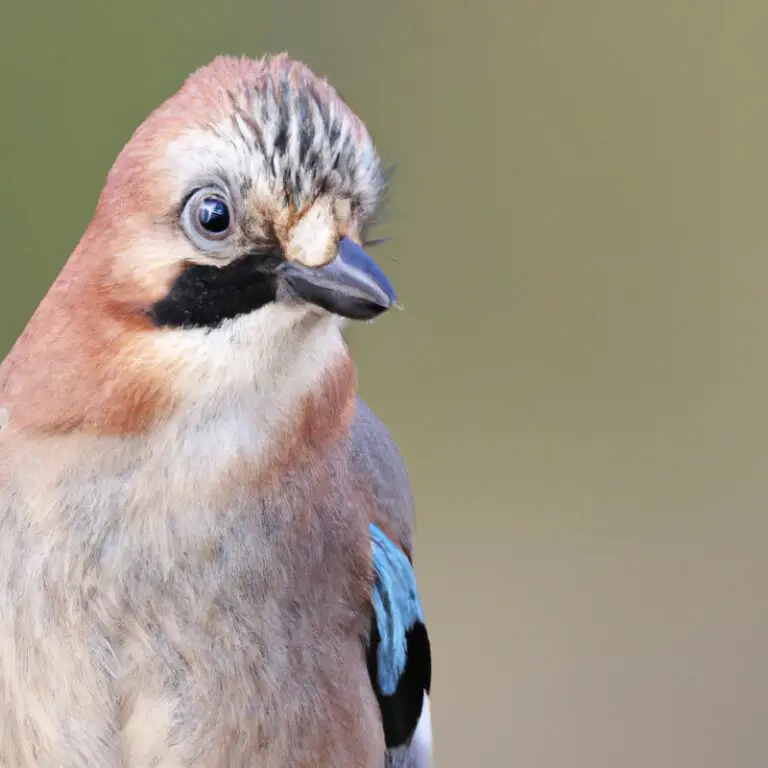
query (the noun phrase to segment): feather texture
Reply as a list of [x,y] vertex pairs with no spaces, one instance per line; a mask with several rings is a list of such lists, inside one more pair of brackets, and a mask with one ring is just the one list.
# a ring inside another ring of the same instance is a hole
[[373,600],[374,612],[379,639],[377,651],[377,685],[384,696],[393,696],[406,666],[407,654],[407,635],[412,632],[417,623],[425,624],[412,565],[404,553],[374,523],[369,526],[371,532],[375,575]]
[[409,742],[416,730],[431,683],[431,659],[428,635],[420,602],[413,567],[405,553],[375,524],[371,524],[374,576],[373,597],[374,625],[369,647],[369,668],[381,710],[387,747],[393,749]]
[[[384,182],[366,127],[328,85],[298,63],[281,56],[261,60],[219,59],[196,73],[140,126],[111,169],[91,225],[0,369],[0,767],[143,768],[292,766],[296,768],[381,768],[383,763],[422,768],[432,747],[428,700],[431,673],[429,644],[412,568],[413,510],[410,487],[398,450],[378,419],[356,395],[356,373],[343,338],[341,317],[301,299],[274,271],[268,284],[255,285],[249,257],[266,271],[265,249],[283,264],[320,267],[334,259],[344,238],[362,242]],[[200,249],[182,226],[190,191],[213,188],[230,204],[234,231],[220,250]]]

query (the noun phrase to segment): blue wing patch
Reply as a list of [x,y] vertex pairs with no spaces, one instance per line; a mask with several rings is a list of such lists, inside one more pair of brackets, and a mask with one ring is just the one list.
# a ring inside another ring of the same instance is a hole
[[419,599],[415,576],[412,566],[405,554],[376,525],[370,524],[372,540],[375,575],[373,602],[375,616],[379,637],[377,652],[378,672],[378,685],[383,695],[390,696],[394,694],[406,665],[407,650],[406,633],[412,629],[417,622],[425,623]]
[[369,668],[382,714],[388,747],[396,746],[410,739],[416,726],[422,708],[424,692],[429,692],[431,680],[431,664],[429,644],[413,568],[405,553],[375,525],[371,523],[372,550],[375,573],[372,598],[375,624],[369,643]]

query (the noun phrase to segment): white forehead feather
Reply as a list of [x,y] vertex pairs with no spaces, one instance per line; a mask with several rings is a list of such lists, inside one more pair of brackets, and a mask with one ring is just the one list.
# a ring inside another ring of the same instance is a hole
[[369,133],[363,124],[338,97],[331,87],[297,64],[289,63],[279,67],[266,69],[254,85],[245,81],[231,85],[221,98],[222,110],[203,123],[195,122],[168,146],[166,156],[176,196],[182,195],[190,188],[212,181],[228,184],[233,191],[249,189],[287,201],[300,209],[325,193],[351,200],[366,218],[374,212],[384,181],[379,159]]

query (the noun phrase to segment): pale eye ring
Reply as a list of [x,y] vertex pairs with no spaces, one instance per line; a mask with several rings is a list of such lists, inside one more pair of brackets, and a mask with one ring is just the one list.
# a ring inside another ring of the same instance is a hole
[[234,218],[231,205],[225,196],[219,191],[208,188],[197,190],[188,200],[184,206],[181,216],[181,225],[186,235],[196,247],[206,251],[217,250],[223,247],[234,232]]

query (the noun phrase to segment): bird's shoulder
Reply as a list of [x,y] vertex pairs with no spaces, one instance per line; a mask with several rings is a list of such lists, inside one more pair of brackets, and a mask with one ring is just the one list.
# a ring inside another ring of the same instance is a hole
[[410,556],[413,548],[414,530],[414,505],[410,480],[401,454],[389,431],[373,409],[361,398],[357,397],[355,411],[351,427],[350,462],[356,481],[371,499],[373,520],[369,521],[377,525]]
[[381,712],[388,752],[388,765],[406,765],[418,768],[431,764],[431,729],[428,699],[431,683],[431,659],[430,644],[412,560],[414,528],[414,512],[411,486],[402,457],[388,430],[369,406],[358,397],[352,428],[352,461],[359,482],[373,501],[373,514],[369,525],[374,573],[372,601],[374,619],[368,650],[369,671]]

